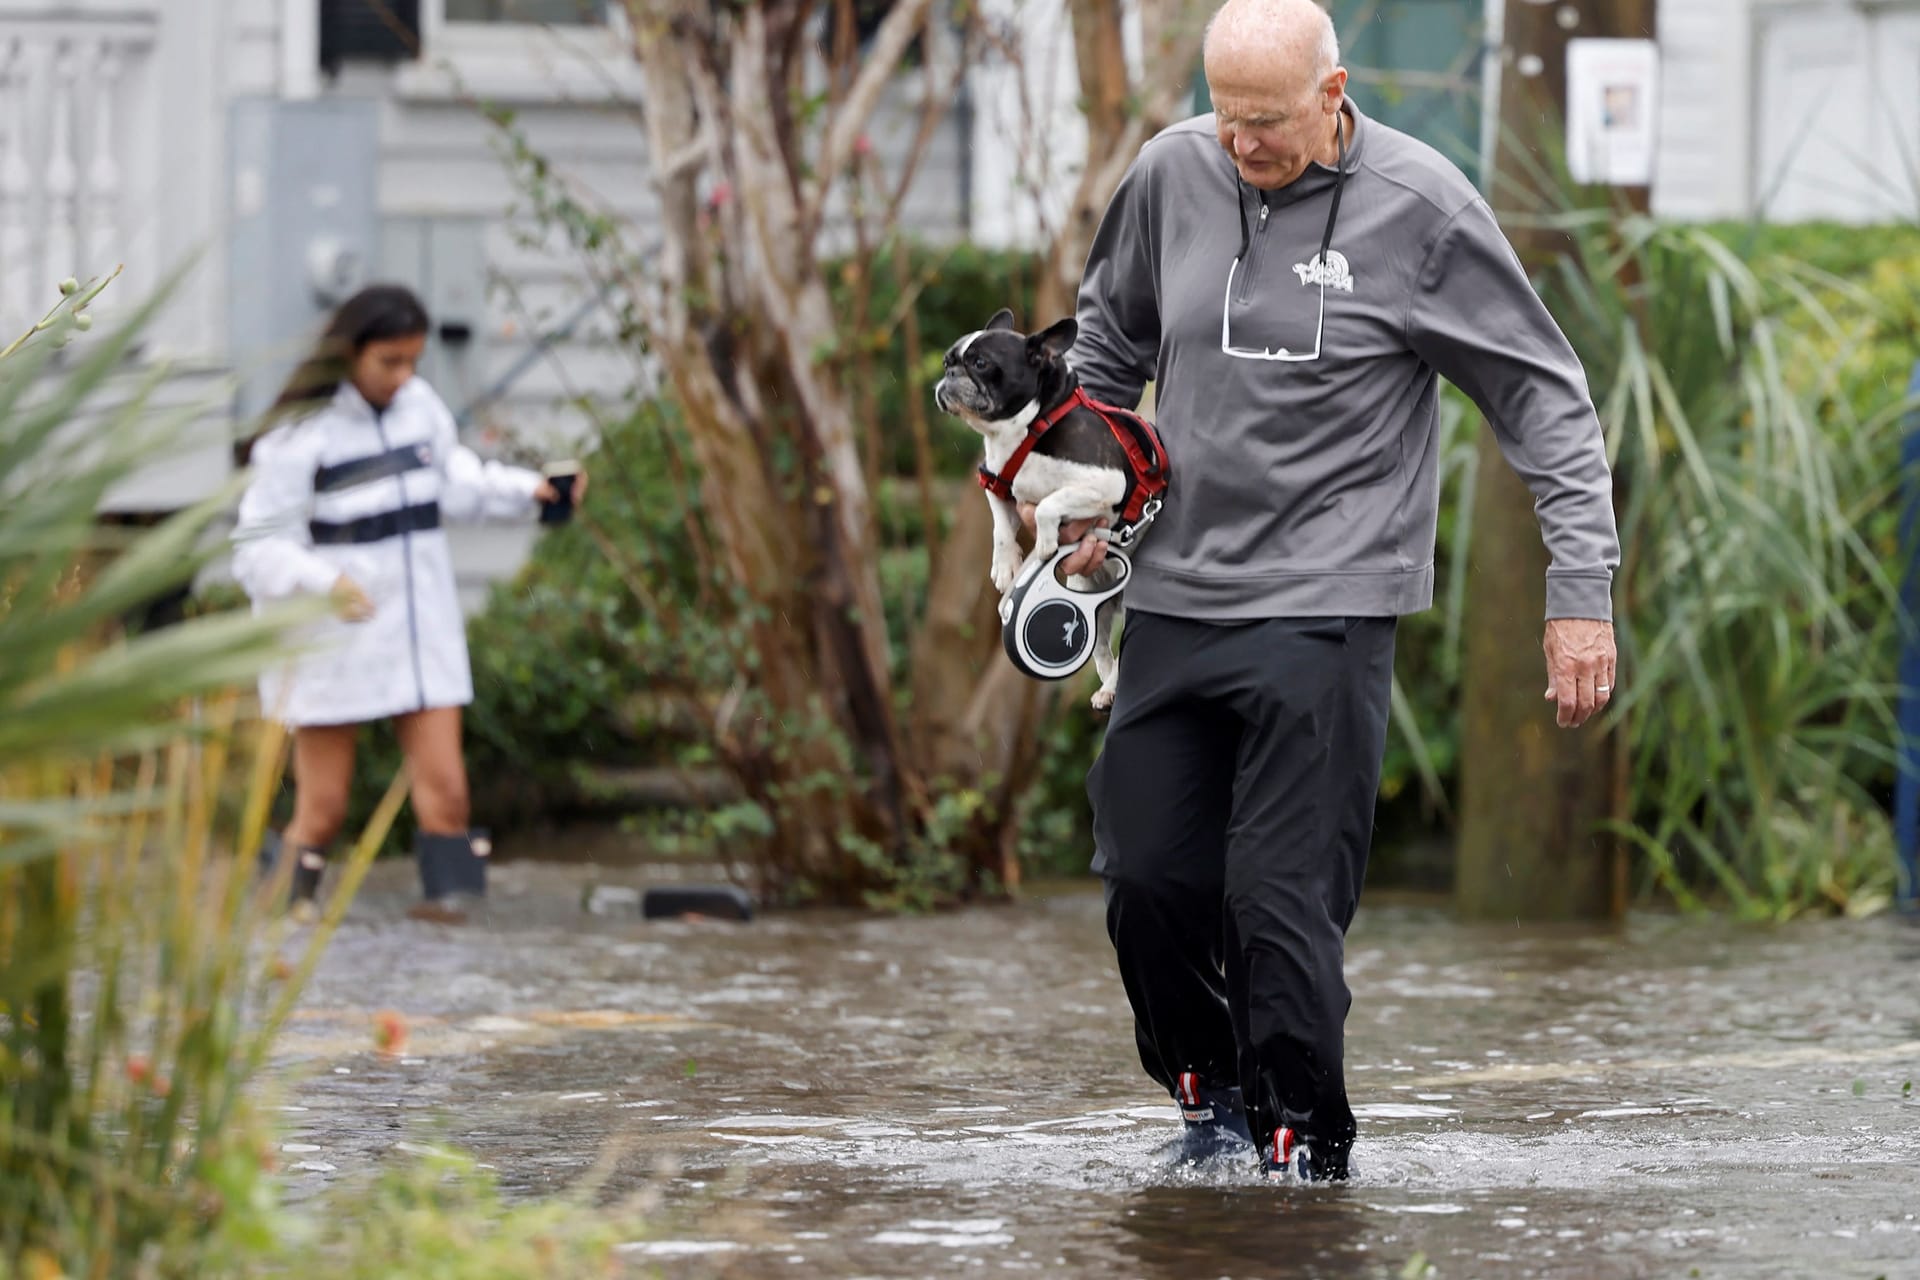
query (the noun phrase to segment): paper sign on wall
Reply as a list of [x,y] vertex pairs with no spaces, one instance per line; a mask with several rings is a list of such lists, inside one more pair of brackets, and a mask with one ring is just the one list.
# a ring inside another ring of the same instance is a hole
[[1571,175],[1576,182],[1634,186],[1652,185],[1659,66],[1657,44],[1650,39],[1571,39],[1567,49],[1567,156]]

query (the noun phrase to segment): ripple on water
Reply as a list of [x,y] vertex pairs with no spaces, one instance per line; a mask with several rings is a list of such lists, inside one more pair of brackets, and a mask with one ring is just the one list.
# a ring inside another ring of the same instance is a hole
[[741,1250],[743,1246],[735,1242],[707,1241],[663,1240],[626,1243],[616,1246],[616,1252],[652,1257],[667,1258],[692,1257],[725,1253]]
[[916,1219],[909,1222],[906,1229],[888,1229],[870,1237],[872,1243],[911,1246],[930,1246],[958,1250],[963,1249],[1006,1245],[1014,1242],[1014,1236],[1004,1230],[1006,1223],[1002,1218],[947,1221],[933,1219]]
[[[406,964],[392,947],[370,949],[355,915],[324,959],[321,987],[356,1007],[410,1006],[423,982],[479,974],[434,1002],[461,1037],[404,1073],[361,1053],[334,1056],[293,1087],[305,1159],[358,1169],[381,1160],[396,1134],[388,1107],[439,1103],[514,1194],[539,1194],[577,1178],[602,1139],[635,1144],[614,1181],[665,1188],[659,1240],[634,1242],[632,1262],[678,1273],[834,1274],[945,1275],[976,1268],[1171,1279],[1271,1275],[1277,1235],[1305,1261],[1285,1273],[1341,1277],[1395,1274],[1419,1250],[1445,1275],[1603,1280],[1669,1272],[1677,1256],[1711,1274],[1900,1274],[1920,1236],[1920,1126],[1893,1096],[1911,1069],[1911,964],[1859,927],[1767,930],[1634,923],[1625,939],[1464,927],[1438,913],[1364,909],[1349,969],[1356,998],[1348,1025],[1349,1085],[1362,1126],[1352,1186],[1302,1191],[1261,1182],[1249,1154],[1186,1167],[1171,1158],[1181,1129],[1173,1106],[1140,1072],[1097,894],[905,921],[796,914],[720,935],[632,924],[633,941],[587,947],[562,929],[444,937]],[[564,1023],[531,1010],[623,1008],[642,989],[649,1009],[697,1010],[697,1023],[630,1025],[601,1014]],[[1865,1098],[1847,1095],[1865,1061],[1895,1073]],[[398,905],[415,891],[400,867],[387,894]],[[540,1052],[487,1042],[537,1037]],[[1796,1042],[1819,1027],[1818,1052]]]
[[846,1117],[833,1117],[777,1114],[768,1114],[733,1116],[708,1122],[709,1129],[815,1129],[839,1127],[847,1123]]

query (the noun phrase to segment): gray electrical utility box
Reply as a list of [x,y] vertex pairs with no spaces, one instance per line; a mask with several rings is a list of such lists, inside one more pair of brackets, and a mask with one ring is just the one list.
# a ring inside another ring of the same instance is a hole
[[384,220],[379,265],[380,279],[409,286],[421,297],[434,326],[419,372],[456,414],[484,390],[488,355],[486,219],[467,216],[394,216]]
[[334,308],[371,279],[381,257],[378,201],[379,103],[367,100],[339,99],[296,101],[241,99],[231,104],[228,273],[229,344],[238,384],[235,406],[238,430],[245,432],[275,397],[294,366],[305,356]]

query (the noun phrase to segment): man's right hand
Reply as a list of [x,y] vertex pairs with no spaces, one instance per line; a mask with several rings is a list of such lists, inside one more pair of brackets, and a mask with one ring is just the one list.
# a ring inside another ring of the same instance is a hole
[[364,590],[355,580],[343,573],[335,581],[329,594],[335,612],[341,619],[350,623],[361,623],[373,618],[376,607]]
[[[1108,544],[1105,540],[1086,536],[1096,527],[1103,528],[1111,527],[1111,519],[1107,517],[1066,522],[1061,525],[1059,535],[1061,545],[1080,543],[1080,548],[1065,559],[1060,566],[1063,576],[1087,575],[1099,567],[1107,556]],[[1033,533],[1036,527],[1036,508],[1034,504],[1020,503],[1018,509],[1020,520],[1029,533]]]

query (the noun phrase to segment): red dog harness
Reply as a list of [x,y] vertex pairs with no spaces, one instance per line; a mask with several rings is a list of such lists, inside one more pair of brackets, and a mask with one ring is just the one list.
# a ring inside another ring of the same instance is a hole
[[1078,386],[1058,407],[1032,423],[998,475],[983,465],[979,468],[979,485],[988,492],[1004,500],[1013,500],[1013,481],[1043,435],[1077,408],[1086,408],[1106,423],[1129,460],[1128,477],[1112,539],[1124,546],[1131,542],[1136,527],[1158,510],[1158,501],[1169,485],[1168,457],[1154,427],[1138,414],[1094,400]]

